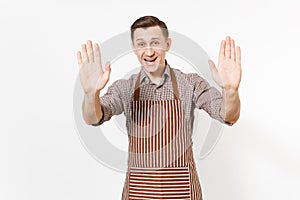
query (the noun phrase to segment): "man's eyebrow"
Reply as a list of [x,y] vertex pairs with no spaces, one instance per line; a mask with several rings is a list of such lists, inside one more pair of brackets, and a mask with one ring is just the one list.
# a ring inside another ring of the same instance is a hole
[[[152,40],[156,39],[160,40],[162,39],[158,37],[154,37],[150,39]],[[141,38],[137,38],[136,41],[142,40],[143,42],[143,39]]]

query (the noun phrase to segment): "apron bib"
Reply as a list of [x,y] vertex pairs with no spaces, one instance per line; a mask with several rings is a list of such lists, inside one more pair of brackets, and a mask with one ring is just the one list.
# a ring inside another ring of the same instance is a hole
[[176,199],[195,200],[201,200],[202,198],[200,185],[197,173],[194,164],[192,146],[192,141],[191,132],[188,127],[184,115],[182,102],[179,100],[179,96],[177,82],[172,68],[170,68],[170,73],[173,87],[174,99],[164,100],[139,100],[139,96],[140,90],[139,86],[140,80],[140,72],[135,85],[134,99],[131,103],[131,122],[130,129],[128,133],[129,144],[128,149],[128,170],[122,196],[122,200],[161,199],[166,200]]

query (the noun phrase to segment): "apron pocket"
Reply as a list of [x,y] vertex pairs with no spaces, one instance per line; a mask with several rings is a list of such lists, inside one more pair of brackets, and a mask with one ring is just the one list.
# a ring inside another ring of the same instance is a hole
[[172,199],[191,200],[190,175],[188,167],[181,167],[159,168],[139,168],[131,167],[129,177],[129,200],[154,199],[159,199],[168,200]]

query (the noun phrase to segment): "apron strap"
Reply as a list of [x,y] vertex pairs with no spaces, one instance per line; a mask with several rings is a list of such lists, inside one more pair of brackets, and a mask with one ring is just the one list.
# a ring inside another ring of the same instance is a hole
[[174,96],[174,99],[177,100],[179,99],[179,96],[178,87],[175,75],[173,70],[170,66],[170,72],[172,84]]
[[[170,72],[172,84],[174,96],[174,99],[177,100],[179,99],[179,96],[178,87],[175,75],[173,70],[170,66]],[[134,96],[134,100],[137,101],[139,100],[140,88],[140,74],[141,74],[139,71],[135,85]]]
[[140,100],[139,99],[140,89],[139,84],[140,86],[140,71],[139,73],[135,84],[134,97],[134,101]]

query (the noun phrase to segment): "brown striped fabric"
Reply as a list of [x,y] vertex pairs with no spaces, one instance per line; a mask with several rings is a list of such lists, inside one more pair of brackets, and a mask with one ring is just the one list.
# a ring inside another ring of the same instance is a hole
[[142,199],[191,199],[190,176],[188,167],[175,167],[158,169],[156,168],[136,168],[132,167],[130,171],[129,182],[129,199],[141,200]]
[[176,80],[173,70],[170,71],[174,94],[174,98],[166,100],[140,100],[139,95],[140,73],[138,76],[135,86],[134,99],[131,103],[131,122],[128,133],[129,141],[128,170],[122,196],[122,200],[146,200],[154,199],[169,200],[173,199],[198,200],[202,200],[201,188],[198,176],[195,167],[193,157],[191,131],[187,121],[184,115],[182,102],[178,98],[178,92]]

